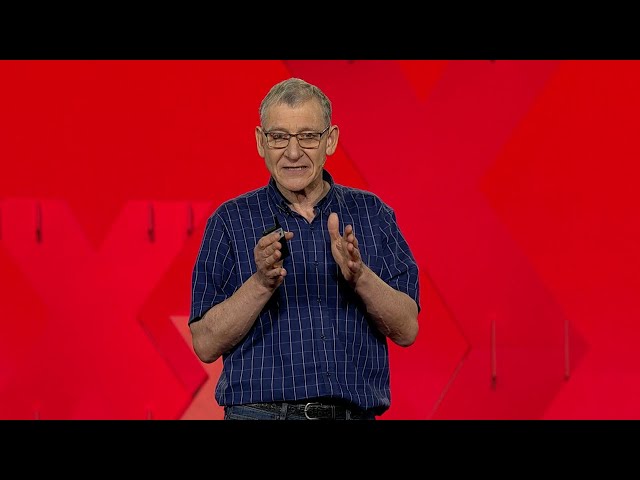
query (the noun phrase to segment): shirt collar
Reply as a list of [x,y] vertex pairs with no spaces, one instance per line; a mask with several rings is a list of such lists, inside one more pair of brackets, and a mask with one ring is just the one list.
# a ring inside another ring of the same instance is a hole
[[[280,209],[285,212],[290,212],[290,202],[282,194],[279,190],[273,177],[271,176],[267,187],[269,196],[272,202]],[[323,169],[323,179],[329,183],[330,187],[328,193],[315,205],[321,210],[326,210],[327,208],[332,202],[335,195],[335,189],[334,187],[335,183],[333,178],[326,169]]]

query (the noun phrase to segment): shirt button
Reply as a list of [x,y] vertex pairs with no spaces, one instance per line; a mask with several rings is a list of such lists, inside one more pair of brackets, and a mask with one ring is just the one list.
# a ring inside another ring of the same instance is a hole
[[321,303],[321,299],[319,296],[317,299],[318,303]]

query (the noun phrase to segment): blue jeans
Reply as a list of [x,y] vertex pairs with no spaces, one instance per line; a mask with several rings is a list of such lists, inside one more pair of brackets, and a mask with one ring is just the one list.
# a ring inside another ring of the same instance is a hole
[[[276,409],[272,408],[267,409],[263,408],[258,405],[246,405],[224,406],[224,420],[310,420],[306,416],[297,409],[292,408],[292,405],[285,402]],[[353,413],[347,412],[344,417],[336,418],[336,420],[376,420],[375,415],[371,412],[365,412]]]

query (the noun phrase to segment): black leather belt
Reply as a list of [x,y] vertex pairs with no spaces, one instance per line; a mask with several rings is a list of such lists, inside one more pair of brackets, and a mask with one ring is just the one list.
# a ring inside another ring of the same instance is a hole
[[275,412],[279,413],[283,412],[285,403],[287,415],[298,415],[310,420],[346,420],[348,413],[350,419],[359,419],[364,418],[366,412],[355,407],[348,407],[344,405],[336,404],[331,404],[311,401],[313,402],[298,403],[282,402],[264,403],[244,404],[246,406],[271,412]]

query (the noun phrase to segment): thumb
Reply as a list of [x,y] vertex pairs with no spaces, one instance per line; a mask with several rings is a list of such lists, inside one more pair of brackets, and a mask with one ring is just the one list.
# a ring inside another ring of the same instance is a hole
[[332,240],[337,240],[340,238],[339,229],[339,222],[337,213],[334,212],[329,215],[327,223],[329,233]]

